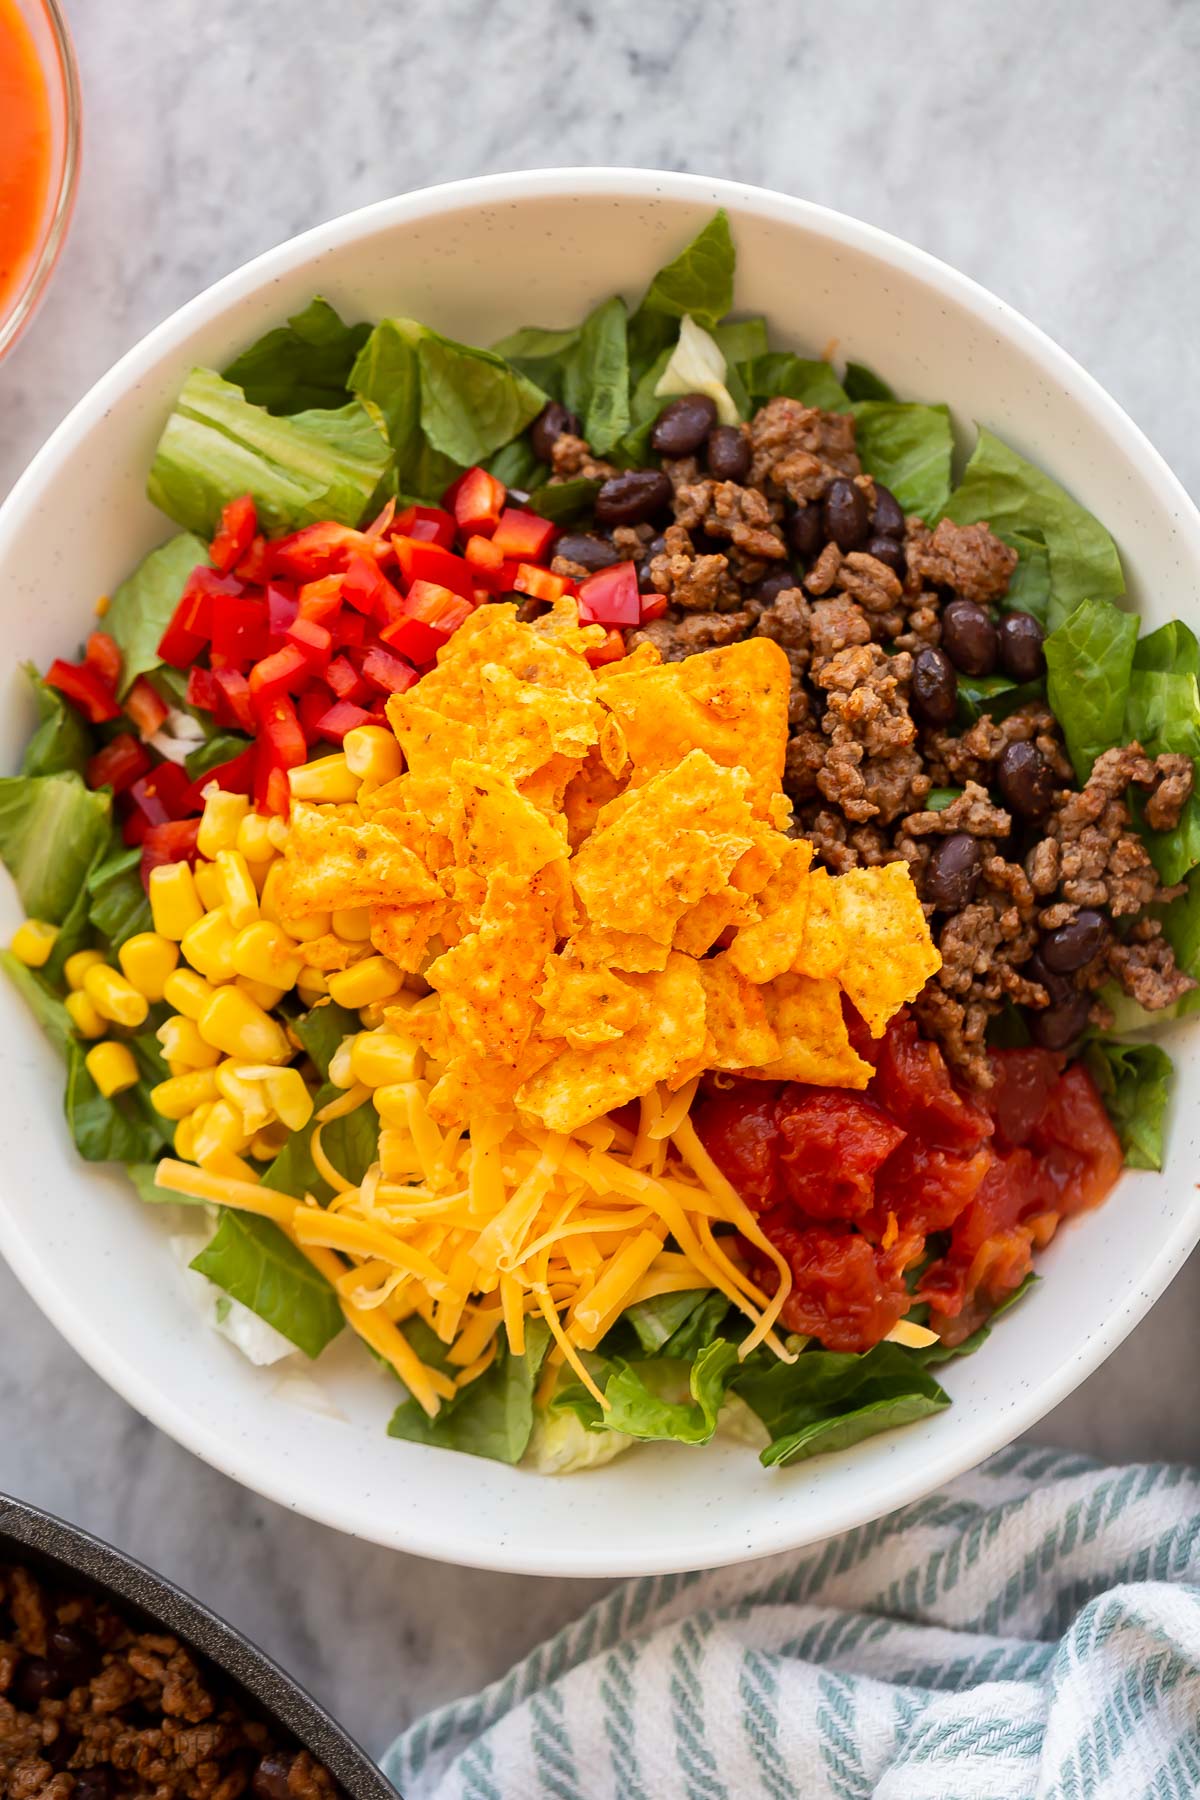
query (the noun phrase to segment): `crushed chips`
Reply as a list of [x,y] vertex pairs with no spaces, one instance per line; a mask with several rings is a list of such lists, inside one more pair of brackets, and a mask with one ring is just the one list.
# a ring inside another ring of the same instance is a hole
[[585,655],[604,641],[568,598],[527,624],[506,603],[483,606],[452,636],[418,686],[388,701],[388,717],[405,756],[405,773],[345,804],[293,807],[288,848],[273,897],[282,924],[349,907],[370,907],[370,947],[307,934],[300,954],[328,970],[373,948],[433,993],[410,1018],[438,1069],[429,1109],[441,1125],[467,1126],[485,1110],[512,1104],[554,1132],[567,1133],[653,1090],[676,1091],[703,1069],[862,1088],[872,1072],[851,1046],[841,1004],[847,995],[875,1036],[940,964],[905,863],[834,876],[811,867],[812,845],[785,835],[791,811],[780,787],[787,737],[788,662],[776,644],[758,637],[666,666],[646,643],[622,661],[593,671]]

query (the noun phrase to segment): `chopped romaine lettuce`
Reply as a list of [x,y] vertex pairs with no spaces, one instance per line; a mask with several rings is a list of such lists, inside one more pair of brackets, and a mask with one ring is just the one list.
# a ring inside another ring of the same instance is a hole
[[1084,1058],[1122,1143],[1127,1166],[1157,1170],[1162,1169],[1164,1121],[1174,1067],[1169,1056],[1159,1045],[1150,1043],[1131,1044],[1097,1039],[1087,1047]]
[[216,1233],[211,1241],[189,1265],[274,1328],[310,1358],[315,1358],[342,1329],[343,1317],[338,1299],[331,1285],[270,1220],[224,1208]]
[[6,948],[0,951],[0,966],[30,1009],[45,1035],[62,1056],[67,1057],[76,1041],[72,1022],[61,999],[39,973],[22,963]]
[[[441,1407],[436,1417],[430,1420],[416,1400],[409,1399],[398,1407],[388,1427],[390,1436],[437,1447],[452,1449],[510,1464],[517,1464],[525,1454],[533,1430],[533,1393],[550,1340],[549,1328],[541,1318],[528,1318],[525,1323],[526,1348],[521,1356],[512,1355],[502,1335],[495,1359],[488,1369]],[[441,1347],[419,1320],[405,1323],[404,1330],[421,1359],[441,1367]]]
[[590,1431],[573,1411],[544,1409],[535,1413],[532,1431],[523,1460],[525,1465],[538,1474],[561,1475],[601,1466],[631,1448],[636,1439],[613,1430]]
[[856,1355],[809,1349],[791,1365],[756,1355],[747,1361],[731,1385],[770,1430],[772,1442],[759,1458],[765,1466],[782,1466],[829,1451],[844,1449],[882,1431],[923,1418],[949,1405],[949,1396],[909,1353],[894,1344],[880,1343],[867,1353]]
[[578,344],[581,328],[577,326],[560,330],[535,327],[524,327],[492,345],[492,350],[544,392],[550,398],[562,401],[565,378],[570,354]]
[[758,407],[773,397],[786,396],[807,405],[829,410],[848,410],[849,398],[829,364],[823,361],[801,358],[789,352],[768,352],[740,365],[738,371],[753,407]]
[[863,468],[892,491],[903,510],[929,520],[941,514],[950,493],[953,440],[947,406],[868,400],[855,404],[856,442]]
[[207,545],[191,533],[182,533],[148,554],[131,576],[121,583],[112,597],[103,623],[105,631],[114,638],[122,654],[121,694],[126,693],[137,676],[159,668],[158,644],[178,605],[189,576],[197,566],[210,564]]
[[151,908],[140,876],[141,846],[126,848],[118,838],[89,872],[87,880],[88,915],[91,925],[108,940],[115,950],[131,936],[152,929]]
[[596,456],[607,456],[631,426],[626,308],[623,300],[615,296],[594,309],[579,332],[578,341],[564,358],[562,401],[582,422],[583,434]]
[[867,367],[856,362],[847,362],[843,385],[851,402],[880,401],[894,401],[897,397],[888,384]]
[[271,330],[241,354],[223,372],[223,379],[241,388],[249,401],[277,415],[288,415],[317,408],[330,409],[344,407],[351,398],[347,382],[355,359],[373,329],[368,322],[348,327],[328,302],[318,295],[285,326]]
[[[1200,645],[1188,627],[1177,620],[1142,639],[1135,648],[1129,686],[1126,717],[1126,738],[1138,741],[1149,757],[1168,752],[1187,754],[1195,765],[1200,757],[1200,694],[1196,670],[1200,665]],[[1168,831],[1143,830],[1146,846],[1163,883],[1170,886],[1183,879],[1200,861],[1200,799],[1194,790],[1185,803],[1178,825]]]
[[1060,723],[1078,780],[1084,784],[1098,755],[1122,743],[1138,623],[1137,618],[1105,600],[1084,600],[1045,640],[1049,705]]
[[13,878],[27,915],[61,925],[78,899],[94,860],[109,840],[111,797],[107,789],[90,790],[74,770],[57,774],[0,778],[0,856]]
[[89,728],[76,708],[68,703],[60,693],[46,685],[32,664],[24,664],[33,690],[40,722],[25,749],[20,774],[32,777],[73,771],[82,775],[86,762],[95,749]]
[[76,1147],[84,1160],[100,1162],[142,1163],[155,1160],[172,1142],[174,1125],[158,1116],[149,1099],[150,1083],[144,1078],[138,1085],[110,1098],[102,1095],[85,1066],[86,1046],[74,1040],[69,1046],[65,1109]]

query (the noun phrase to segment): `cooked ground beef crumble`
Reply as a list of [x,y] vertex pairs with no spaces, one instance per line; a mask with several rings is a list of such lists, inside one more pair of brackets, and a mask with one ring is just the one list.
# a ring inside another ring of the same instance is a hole
[[258,1800],[339,1800],[340,1788],[306,1750],[286,1746],[272,1728],[247,1713],[235,1696],[173,1636],[134,1626],[104,1599],[55,1590],[20,1564],[0,1564],[0,1794],[7,1800],[232,1800],[251,1793]]
[[[960,1075],[981,1088],[991,1081],[985,1045],[989,1024],[1011,1003],[1023,1008],[1035,1043],[1066,1051],[1088,1026],[1112,1023],[1098,990],[1112,980],[1148,1010],[1166,1008],[1196,983],[1179,969],[1158,921],[1146,911],[1183,891],[1163,888],[1132,821],[1127,795],[1137,789],[1152,829],[1172,829],[1193,788],[1193,764],[1183,755],[1146,756],[1136,742],[1104,753],[1080,789],[1052,711],[1040,699],[963,728],[955,724],[958,675],[1004,674],[1025,683],[1044,671],[1040,627],[1028,614],[1002,608],[1018,558],[986,525],[905,518],[894,496],[861,468],[852,417],[775,397],[740,428],[718,427],[682,455],[662,455],[667,483],[621,472],[593,457],[572,416],[552,405],[538,422],[553,480],[598,479],[597,526],[564,537],[554,571],[578,578],[617,559],[637,563],[641,588],[667,602],[661,616],[626,634],[627,646],[650,641],[669,662],[759,634],[782,646],[793,672],[784,785],[795,806],[794,832],[813,840],[819,861],[836,871],[904,858],[910,865],[944,962],[914,1007],[921,1024]],[[681,410],[674,438],[699,409],[689,395],[661,414]],[[934,789],[962,790],[939,809],[926,805]]]

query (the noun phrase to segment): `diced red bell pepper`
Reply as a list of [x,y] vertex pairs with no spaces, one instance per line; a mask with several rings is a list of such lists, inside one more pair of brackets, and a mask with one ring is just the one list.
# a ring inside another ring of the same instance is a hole
[[394,534],[408,536],[416,540],[435,543],[448,550],[453,547],[456,534],[456,521],[451,512],[438,508],[414,504],[396,515],[393,525]]
[[665,595],[655,593],[650,595],[643,595],[641,606],[641,622],[645,623],[662,617],[667,609],[668,601]]
[[266,702],[289,691],[299,692],[311,675],[312,669],[307,652],[293,643],[285,643],[280,649],[261,658],[251,668],[248,679],[252,703]]
[[148,828],[186,817],[194,808],[192,798],[192,784],[181,765],[164,761],[148,773],[133,782],[126,793],[133,810],[122,832],[126,843],[142,842]]
[[212,633],[210,659],[213,668],[235,668],[242,671],[266,655],[268,644],[268,620],[266,600],[223,595],[214,597],[212,604]]
[[368,692],[367,685],[345,655],[339,655],[331,661],[325,673],[325,679],[337,699],[353,703],[359,702]]
[[[306,659],[310,674],[322,675],[329,664],[332,646],[331,633],[326,626],[306,617],[299,616],[285,632],[285,643],[298,649]],[[253,687],[253,675],[250,682]]]
[[336,522],[328,521],[308,526],[274,542],[269,546],[271,566],[274,572],[305,582],[343,571],[350,555],[356,552],[369,555],[379,553],[382,544],[364,533]]
[[105,682],[115,688],[120,678],[122,663],[121,653],[114,639],[107,632],[95,631],[89,635],[85,649],[85,663],[96,671]]
[[301,616],[312,619],[319,623],[328,624],[339,615],[341,609],[343,577],[338,574],[324,577],[304,584],[299,590],[299,612]]
[[364,658],[362,672],[365,680],[385,693],[403,693],[419,680],[418,671],[402,657],[394,655],[377,644],[369,649]]
[[484,572],[495,571],[501,568],[505,561],[503,553],[489,538],[479,535],[473,535],[467,539],[464,550],[465,559],[475,570]]
[[185,696],[188,705],[215,715],[220,708],[223,695],[215,672],[199,664],[193,666],[189,672]]
[[286,813],[290,801],[286,772],[306,760],[308,747],[295,707],[289,698],[281,694],[266,701],[260,708],[258,754],[255,773],[255,800],[259,810]]
[[249,795],[253,790],[257,751],[255,745],[251,744],[238,755],[209,770],[195,780],[191,790],[191,810],[198,811],[203,809],[205,790],[214,782],[219,788],[232,793]]
[[268,542],[264,535],[260,533],[255,535],[244,557],[235,566],[234,573],[238,579],[252,586],[265,586],[270,578],[271,568]]
[[368,622],[364,616],[350,609],[343,609],[330,623],[333,644],[338,649],[361,645],[366,639],[368,631]]
[[431,660],[446,640],[471,614],[473,606],[457,594],[437,584],[419,580],[414,582],[404,599],[402,613],[380,632],[381,641],[418,664]]
[[143,741],[152,737],[166,722],[169,712],[168,705],[145,677],[139,675],[132,685],[124,701],[124,711],[136,727]]
[[464,560],[435,543],[425,543],[398,534],[392,538],[404,583],[408,586],[419,580],[448,588],[468,600],[472,600],[475,583],[474,572]]
[[564,578],[529,563],[522,562],[518,567],[514,585],[515,591],[552,604],[563,597],[568,590],[568,583]]
[[220,669],[212,671],[221,696],[220,703],[215,710],[215,715],[219,723],[233,726],[252,733],[255,729],[256,723],[247,678],[240,671]]
[[604,644],[587,650],[584,656],[591,667],[599,667],[622,659],[625,654],[624,641],[620,630],[610,627]]
[[508,507],[502,512],[492,538],[505,557],[520,561],[538,562],[544,559],[558,530],[554,523],[524,509]]
[[380,570],[377,562],[372,558],[354,555],[349,560],[342,584],[342,599],[361,614],[385,620],[392,617],[400,596]]
[[215,568],[222,573],[228,573],[246,556],[257,532],[257,515],[253,495],[246,494],[229,501],[222,510],[219,525],[210,545],[210,558]]
[[118,795],[151,768],[150,756],[130,733],[120,733],[88,760],[86,767],[86,780],[91,789],[107,785]]
[[300,694],[296,702],[299,721],[308,744],[312,745],[323,735],[320,726],[321,719],[332,703],[330,692],[322,683],[314,682]]
[[94,725],[118,718],[121,711],[112,685],[101,676],[97,669],[87,663],[76,665],[57,658],[50,666],[45,677],[46,685],[60,692]]
[[[347,701],[339,700],[324,712],[317,722],[317,730],[322,737],[341,743],[349,731],[370,723],[374,715],[362,707]],[[382,655],[382,652],[372,651],[370,655]],[[389,658],[390,663],[399,659]],[[397,688],[388,691],[402,691]]]
[[198,853],[197,840],[201,822],[198,818],[170,821],[150,826],[142,838],[143,850],[140,871],[143,884],[148,890],[150,874],[154,868],[169,863],[183,861],[194,864]]
[[637,566],[631,561],[623,561],[601,570],[580,583],[579,600],[587,606],[593,620],[608,626],[637,626],[643,617],[642,598],[639,591]]
[[189,576],[172,618],[158,645],[158,655],[173,667],[188,669],[205,647],[212,635],[213,623],[213,601],[217,596],[241,595],[244,590],[241,583],[232,577],[223,577],[201,564]]
[[268,649],[273,650],[280,648],[288,629],[297,617],[299,610],[299,601],[285,586],[271,582],[266,589],[266,597],[268,632]]
[[456,486],[453,502],[453,509],[459,532],[464,538],[474,534],[490,536],[499,522],[506,496],[506,490],[503,484],[481,467],[476,466],[467,470]]

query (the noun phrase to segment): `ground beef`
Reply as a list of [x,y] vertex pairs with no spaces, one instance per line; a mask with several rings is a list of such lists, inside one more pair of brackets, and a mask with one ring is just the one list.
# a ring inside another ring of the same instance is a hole
[[1154,830],[1172,830],[1179,824],[1183,809],[1193,790],[1195,773],[1193,760],[1188,755],[1177,753],[1162,753],[1156,759],[1156,782],[1146,802],[1145,811],[1146,822]]
[[650,622],[628,633],[626,641],[630,648],[641,642],[653,644],[665,662],[678,661],[696,653],[730,644],[748,635],[755,622],[754,615],[744,611],[725,613],[685,613],[669,610],[662,618]]
[[1105,908],[1116,918],[1132,915],[1151,904],[1175,898],[1182,889],[1163,889],[1142,840],[1130,827],[1130,812],[1124,796],[1131,785],[1152,791],[1178,774],[1172,766],[1162,770],[1135,744],[1102,753],[1082,790],[1059,793],[1029,874],[1041,896],[1055,892],[1075,907]]
[[798,504],[820,497],[836,477],[860,475],[861,467],[855,448],[855,423],[852,415],[827,412],[785,397],[778,397],[767,402],[750,422],[749,433],[752,451],[750,485],[775,498],[785,497]]
[[1105,951],[1105,973],[1111,973],[1123,990],[1148,1011],[1156,1011],[1171,1005],[1198,985],[1177,967],[1172,949],[1163,935],[1161,923],[1156,919],[1146,918],[1134,924],[1125,938],[1114,940]]
[[563,432],[554,441],[551,452],[552,473],[548,480],[553,484],[579,479],[605,480],[618,472],[615,465],[594,457],[585,440],[571,433]]
[[727,557],[719,553],[696,553],[688,529],[676,523],[666,529],[664,550],[650,560],[650,576],[656,591],[665,595],[673,606],[682,610],[705,613],[734,611],[743,605],[742,590],[730,571]]
[[957,596],[986,604],[1003,596],[1019,560],[1016,552],[997,538],[986,523],[961,526],[943,518],[931,533],[919,519],[909,519],[906,537],[906,560],[909,579],[952,589]]
[[995,766],[1006,747],[1016,742],[1032,742],[1050,763],[1056,775],[1065,782],[1073,781],[1073,770],[1055,718],[1043,702],[1031,702],[998,721],[985,714],[961,735],[936,731],[927,735],[924,746],[929,769],[937,785],[961,785],[973,780],[986,786],[993,782]]
[[973,837],[983,839],[1008,838],[1012,828],[1011,814],[993,804],[987,791],[974,782],[968,782],[963,792],[948,806],[938,811],[926,811],[910,815],[902,821],[902,830],[907,836],[919,837],[932,834],[947,835],[964,832]]
[[340,1793],[325,1768],[245,1707],[233,1689],[169,1634],[141,1630],[105,1600],[55,1589],[20,1565],[0,1565],[0,1794],[15,1800],[76,1800],[76,1796],[144,1797],[148,1800],[235,1800],[252,1793],[260,1800],[337,1800]]
[[821,794],[841,808],[848,820],[857,823],[876,818],[885,824],[924,799],[930,785],[914,746],[917,732],[908,708],[907,690],[913,663],[907,652],[890,657],[870,643],[848,646],[828,658],[815,673],[815,680],[827,697],[822,729],[828,740],[826,763],[816,778]]

